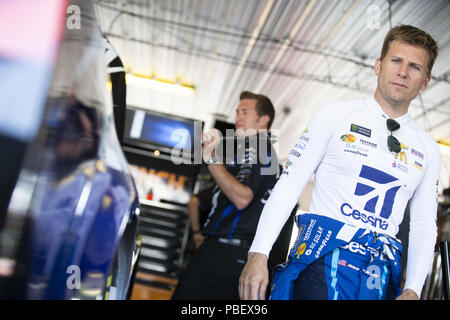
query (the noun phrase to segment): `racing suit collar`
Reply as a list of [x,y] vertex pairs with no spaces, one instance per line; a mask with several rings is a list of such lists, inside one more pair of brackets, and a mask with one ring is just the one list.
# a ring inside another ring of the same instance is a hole
[[[365,103],[370,111],[372,113],[378,118],[382,119],[384,121],[390,117],[386,114],[378,103],[373,96],[368,97],[370,98],[365,99]],[[407,123],[411,120],[411,116],[407,113],[401,117],[395,118],[395,122],[396,121],[402,125]]]

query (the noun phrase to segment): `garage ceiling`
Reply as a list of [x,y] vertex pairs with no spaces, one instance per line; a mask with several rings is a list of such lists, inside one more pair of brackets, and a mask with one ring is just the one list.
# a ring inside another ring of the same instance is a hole
[[[412,102],[409,114],[438,141],[450,142],[450,0],[444,0],[380,0],[374,1],[356,0],[118,0],[96,0],[95,4],[101,27],[121,57],[128,72],[170,81],[184,82],[195,86],[195,95],[185,96],[128,87],[128,104],[205,121],[206,127],[211,126],[216,118],[233,122],[240,91],[247,90],[265,94],[270,97],[275,106],[277,115],[273,125],[279,136],[279,155],[284,159],[292,146],[305,128],[312,114],[321,104],[331,100],[358,98],[373,94],[377,82],[372,66],[380,51],[383,39],[390,27],[400,24],[410,24],[428,31],[440,44],[440,53],[433,70],[433,78],[428,89]],[[450,161],[447,156],[442,169],[444,187],[448,186]]]

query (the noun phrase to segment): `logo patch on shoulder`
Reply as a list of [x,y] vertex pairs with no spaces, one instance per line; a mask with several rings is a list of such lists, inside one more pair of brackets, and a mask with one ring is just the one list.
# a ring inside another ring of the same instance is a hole
[[353,124],[351,124],[351,129],[350,127],[351,132],[354,132],[363,135],[367,137],[371,137],[371,129],[366,128],[359,125]]

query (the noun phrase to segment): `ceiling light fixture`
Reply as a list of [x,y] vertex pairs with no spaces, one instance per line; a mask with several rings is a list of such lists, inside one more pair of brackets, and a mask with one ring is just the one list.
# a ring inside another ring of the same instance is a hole
[[438,143],[440,150],[443,155],[450,156],[450,144],[447,143],[443,141],[438,141]]
[[183,83],[179,81],[171,81],[160,79],[155,78],[137,74],[130,74],[126,73],[126,79],[127,85],[132,86],[139,87],[152,90],[160,91],[164,91],[179,95],[188,95],[190,96],[195,94],[195,86],[190,84]]

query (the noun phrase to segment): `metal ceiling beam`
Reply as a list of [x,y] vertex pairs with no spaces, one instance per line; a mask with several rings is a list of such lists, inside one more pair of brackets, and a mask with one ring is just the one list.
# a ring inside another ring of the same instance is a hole
[[[177,75],[177,78],[181,78],[181,74],[182,76],[185,72],[188,61],[187,55],[184,55],[181,64],[180,68]],[[191,25],[194,21],[194,18],[198,3],[197,0],[194,0],[194,3],[190,9],[190,14],[187,16],[189,17],[188,20]],[[195,36],[191,35],[192,38]]]
[[425,114],[422,113],[415,117],[414,116],[414,120],[417,120],[424,116],[426,116],[426,113],[433,111],[437,111],[438,108],[443,106],[445,104],[449,102],[450,102],[450,97],[447,97],[439,102],[433,106],[427,109]]
[[[355,0],[352,4],[342,17],[339,20],[328,34],[326,38],[322,42],[319,47],[315,51],[316,53],[322,51],[325,46],[335,33],[339,30],[343,23],[348,17],[352,11],[356,8],[360,1],[361,0]],[[287,95],[292,94],[294,88],[297,84],[295,82],[291,82],[284,90],[279,97],[275,100],[275,105],[283,105],[283,102]],[[312,60],[312,56],[307,60],[304,65],[308,65]],[[289,121],[285,121],[283,125],[287,123]]]
[[234,72],[233,77],[229,83],[227,83],[225,94],[223,96],[225,97],[223,106],[219,110],[220,113],[226,113],[226,111],[230,97],[234,94],[235,86],[239,77],[240,77],[243,69],[248,59],[263,28],[273,6],[275,0],[268,0],[266,3],[258,21],[258,23],[254,30],[253,29],[252,35],[247,45],[241,58],[237,68]]
[[443,120],[444,121],[438,122],[439,123],[433,125],[430,129],[433,130],[444,125],[448,125],[450,122],[450,117],[448,117]]
[[291,31],[287,39],[283,40],[282,47],[278,51],[277,55],[272,61],[267,71],[254,90],[257,92],[261,92],[265,84],[286,52],[291,46],[292,43],[296,37],[300,29],[316,2],[316,0],[311,0],[294,26]]
[[[213,59],[234,65],[238,65],[242,62],[234,56],[202,50],[197,50],[192,48],[188,49],[181,49],[175,46],[159,44],[156,44],[146,40],[142,40],[134,38],[126,38],[127,41],[136,42],[151,46],[155,46],[198,57],[203,57],[207,59]],[[361,92],[369,92],[368,90],[359,86],[352,86],[342,82],[335,81],[328,76],[322,77],[307,73],[296,73],[296,74],[280,70],[275,70],[271,73],[292,78],[312,80],[323,83],[334,85],[338,87],[342,87]],[[257,62],[247,60],[245,67],[250,69],[267,72],[268,70],[268,66]],[[105,33],[107,37],[123,39],[125,38],[120,35],[109,33]]]
[[[235,0],[230,0],[229,3],[226,14],[225,13],[225,18],[223,22],[220,30],[225,32],[227,24],[232,11],[233,5],[234,7]],[[205,73],[205,83],[209,83],[210,78],[216,67],[216,65],[212,63],[212,67],[208,67],[206,72]],[[219,38],[217,42],[214,50],[213,55],[217,57],[219,54],[219,48],[222,42],[222,38]]]

